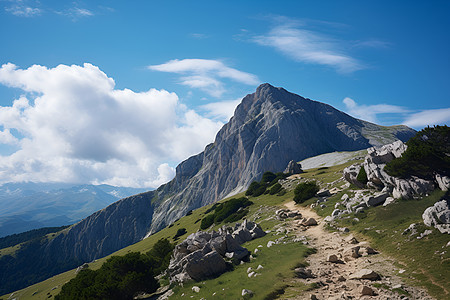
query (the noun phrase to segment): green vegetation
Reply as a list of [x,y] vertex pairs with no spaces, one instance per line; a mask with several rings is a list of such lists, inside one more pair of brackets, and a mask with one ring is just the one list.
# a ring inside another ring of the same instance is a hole
[[186,228],[179,228],[177,231],[177,232],[173,238],[175,240],[176,240],[181,236],[182,236],[187,233],[187,232]]
[[200,228],[204,230],[208,228],[213,224],[219,224],[223,222],[226,223],[233,222],[237,221],[243,217],[248,213],[248,209],[244,209],[254,203],[243,197],[240,198],[234,198],[222,203],[217,203],[213,205],[211,211],[214,210],[214,213],[211,213],[203,218],[201,222]]
[[414,176],[426,179],[433,179],[436,173],[446,176],[450,175],[450,127],[446,126],[436,126],[432,128],[430,127],[425,128],[418,133],[406,143],[408,147],[401,157],[393,160],[386,165],[384,169],[389,175],[402,178],[407,178]]
[[138,252],[133,252],[129,253],[124,256],[112,256],[97,270],[86,269],[79,272],[77,276],[62,287],[61,293],[54,298],[57,299],[114,299],[132,299],[139,292],[153,293],[160,286],[154,276],[158,274],[163,270],[167,268],[173,247],[166,239],[158,241],[150,251],[145,255]]
[[37,238],[42,237],[48,234],[55,233],[64,229],[70,226],[71,225],[66,225],[68,226],[54,227],[47,227],[36,229],[35,229],[25,232],[17,234],[13,234],[5,237],[0,238],[0,249],[6,248]]
[[[271,193],[269,194],[273,195],[277,193],[282,193],[283,188],[281,186],[278,182],[281,179],[285,179],[289,174],[279,173],[265,172],[262,177],[262,178],[259,182],[255,181],[251,183],[245,194],[246,196],[250,196],[257,197],[261,195]],[[269,187],[273,187],[269,190],[268,189]],[[277,187],[274,189],[275,185]]]
[[319,191],[319,187],[314,180],[309,182],[305,182],[301,183],[295,188],[294,193],[294,199],[293,199],[297,204],[302,203],[307,200],[313,197]]
[[356,179],[358,180],[356,181],[358,181],[364,185],[367,184],[368,180],[367,174],[364,167],[362,165]]

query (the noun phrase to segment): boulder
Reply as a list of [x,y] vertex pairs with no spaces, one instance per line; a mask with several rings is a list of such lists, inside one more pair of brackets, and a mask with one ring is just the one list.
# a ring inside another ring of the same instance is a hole
[[243,289],[241,293],[242,296],[246,296],[247,295],[251,297],[254,295],[254,292],[250,290],[246,289]]
[[361,295],[374,296],[375,294],[374,290],[370,287],[363,285],[360,289],[360,293]]
[[331,254],[327,256],[327,262],[329,262],[336,263],[340,261],[337,255],[333,254]]
[[311,271],[310,269],[306,269],[301,267],[294,269],[294,274],[295,272],[296,277],[303,279],[310,278],[314,278],[314,276]]
[[199,293],[200,291],[200,287],[196,286],[193,286],[192,289],[193,292]]
[[439,187],[442,191],[448,191],[450,188],[450,177],[448,176],[441,176],[440,174],[436,174],[435,178],[437,183]]
[[377,206],[385,202],[385,200],[389,197],[389,193],[385,192],[379,192],[372,195],[367,196],[363,198],[364,203],[369,207],[372,207]]
[[302,225],[307,226],[313,226],[317,225],[317,221],[313,218],[308,218],[306,221],[302,222]]
[[350,183],[360,188],[364,188],[366,186],[357,180],[357,175],[359,174],[361,167],[361,165],[359,164],[354,164],[350,166],[345,168],[343,171],[343,175],[345,179],[346,180]]
[[303,173],[302,167],[301,164],[292,160],[291,160],[288,164],[286,168],[283,173],[286,174],[298,174]]
[[422,216],[425,225],[434,227],[440,231],[441,233],[445,233],[450,234],[450,199],[448,191],[443,199],[437,202],[432,206],[427,208],[424,212]]
[[327,197],[331,196],[331,194],[329,190],[330,189],[323,188],[321,189],[316,193],[316,197]]
[[343,251],[344,256],[353,258],[357,258],[361,256],[359,252],[360,248],[360,246],[354,246],[344,249],[344,253]]
[[378,274],[374,271],[370,269],[362,269],[357,272],[349,276],[351,277],[348,278],[353,279],[360,279],[375,280],[379,280],[380,278],[379,274]]

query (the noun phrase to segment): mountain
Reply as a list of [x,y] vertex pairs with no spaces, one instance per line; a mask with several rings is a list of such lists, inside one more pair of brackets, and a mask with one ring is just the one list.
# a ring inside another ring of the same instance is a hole
[[[116,250],[138,241],[148,235],[157,231],[181,217],[189,211],[245,190],[253,180],[259,180],[263,172],[268,171],[279,172],[284,170],[290,160],[298,161],[312,156],[335,151],[347,151],[358,150],[391,142],[398,139],[405,141],[414,135],[415,131],[405,126],[384,127],[354,118],[326,104],[304,98],[280,88],[273,87],[269,84],[263,84],[257,88],[255,93],[247,95],[236,109],[233,117],[218,133],[214,142],[206,147],[203,152],[189,158],[177,166],[175,179],[155,190],[129,197],[116,202],[84,219],[67,230],[51,239],[42,242],[29,251],[25,248],[20,250],[25,254],[35,256],[39,263],[26,270],[20,269],[22,282],[15,282],[15,290],[30,283],[31,279],[37,281],[43,277],[59,273],[80,264],[109,254]],[[3,265],[0,259],[0,270],[4,269],[4,274],[14,274],[16,265],[9,261]],[[20,260],[21,254],[16,252],[16,259]],[[22,261],[21,266],[28,265]]]
[[106,185],[77,185],[66,183],[42,183],[27,182],[23,183],[7,183],[0,186],[0,237],[37,228],[67,225],[75,223],[82,219],[120,199],[131,195],[146,191],[147,189],[121,187],[117,187]]
[[245,190],[253,180],[258,179],[266,171],[279,172],[285,169],[290,160],[300,161],[306,158],[329,152],[358,150],[390,143],[398,139],[405,141],[414,136],[415,131],[405,126],[386,127],[356,119],[326,104],[301,97],[282,88],[277,88],[266,83],[258,87],[255,93],[245,96],[230,121],[219,131],[213,144],[208,145],[203,152],[184,161],[176,169],[176,176],[172,181],[158,189],[155,196],[159,205],[156,206],[150,233],[155,232],[182,216],[188,211],[217,201],[223,198]]

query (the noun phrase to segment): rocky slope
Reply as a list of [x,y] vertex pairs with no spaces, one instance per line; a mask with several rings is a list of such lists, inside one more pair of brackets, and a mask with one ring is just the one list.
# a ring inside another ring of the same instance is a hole
[[315,155],[337,151],[354,151],[393,142],[398,139],[405,141],[414,135],[415,131],[405,126],[384,127],[354,118],[326,104],[304,98],[266,83],[258,87],[255,93],[247,95],[236,109],[234,116],[218,133],[213,144],[208,145],[203,152],[181,163],[177,168],[176,177],[169,183],[158,189],[157,194],[158,200],[161,204],[156,208],[150,233],[157,231],[183,215],[189,210],[203,206],[246,189],[253,180],[259,179],[263,172],[268,171],[278,172],[284,170],[290,160],[298,161]]

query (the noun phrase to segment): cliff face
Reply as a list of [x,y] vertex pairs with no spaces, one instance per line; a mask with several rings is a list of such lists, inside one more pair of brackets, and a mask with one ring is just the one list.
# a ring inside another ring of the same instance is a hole
[[45,248],[45,253],[50,256],[54,256],[61,260],[71,260],[75,259],[84,262],[88,262],[94,259],[105,256],[117,250],[139,241],[147,232],[152,222],[152,218],[153,210],[151,200],[154,192],[147,192],[120,200],[99,211],[84,219],[70,228],[67,232],[60,234],[53,239],[49,241]]
[[259,178],[266,171],[278,172],[284,170],[290,160],[298,161],[309,157],[329,152],[359,150],[392,142],[398,139],[405,141],[414,135],[415,131],[405,126],[384,127],[354,118],[326,104],[310,100],[288,92],[281,88],[276,88],[268,84],[262,84],[253,94],[247,95],[236,109],[234,116],[218,133],[214,143],[207,146],[203,152],[181,163],[177,168],[176,177],[169,183],[159,188],[156,193],[159,204],[154,213],[150,233],[157,231],[183,215],[189,210],[197,208],[245,190],[252,181]]

